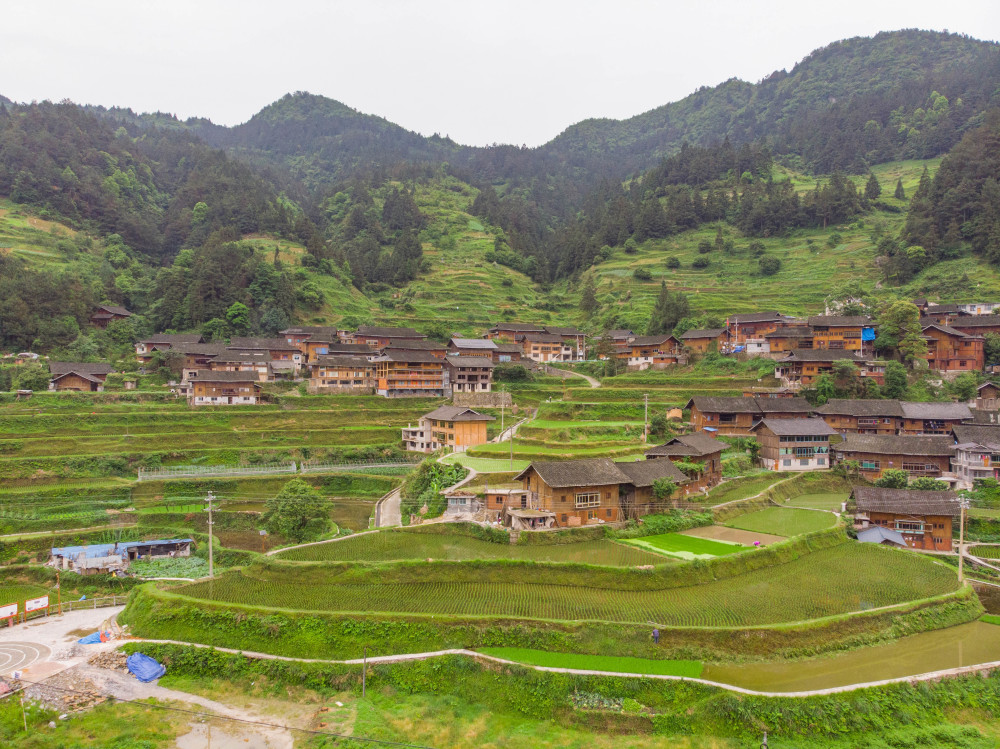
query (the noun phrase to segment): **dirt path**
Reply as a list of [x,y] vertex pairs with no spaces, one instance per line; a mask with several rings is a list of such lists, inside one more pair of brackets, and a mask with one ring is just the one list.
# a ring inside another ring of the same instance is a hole
[[564,370],[553,367],[547,365],[543,365],[543,371],[547,374],[566,379],[573,377],[581,378],[587,381],[592,389],[601,387],[600,381],[593,377],[571,370]]

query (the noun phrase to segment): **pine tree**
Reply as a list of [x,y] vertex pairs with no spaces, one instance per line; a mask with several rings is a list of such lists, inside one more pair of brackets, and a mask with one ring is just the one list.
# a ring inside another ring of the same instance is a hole
[[690,310],[688,298],[681,292],[672,292],[667,288],[666,283],[661,281],[661,288],[647,327],[647,335],[655,335],[671,333],[681,319],[689,315]]
[[596,290],[592,279],[588,279],[583,289],[580,304],[580,308],[589,316],[598,308],[598,302],[596,296]]
[[894,197],[899,200],[905,199],[905,193],[901,179],[897,179],[897,184],[895,190]]
[[881,187],[879,182],[874,173],[870,173],[870,175],[865,188],[865,197],[871,200],[877,199],[881,194]]

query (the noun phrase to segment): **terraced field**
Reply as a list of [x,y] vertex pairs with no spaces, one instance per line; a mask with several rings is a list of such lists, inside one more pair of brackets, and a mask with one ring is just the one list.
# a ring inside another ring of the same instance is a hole
[[23,605],[25,600],[42,596],[48,592],[46,588],[34,585],[16,584],[0,583],[0,606],[16,603],[20,604],[18,610],[22,612],[25,611]]
[[794,536],[831,527],[837,522],[837,517],[830,513],[806,509],[774,507],[769,508],[739,516],[725,523],[729,527],[787,537]]
[[[299,572],[277,566],[231,573],[213,582],[182,586],[175,591],[181,595],[243,605],[309,611],[430,614],[436,615],[514,617],[565,620],[598,620],[641,623],[652,621],[667,626],[741,627],[811,619],[897,604],[953,591],[958,585],[954,570],[919,555],[868,545],[848,543],[801,557],[795,561],[698,586],[642,591],[580,587],[545,582],[547,573],[538,573],[533,582],[485,583],[407,582],[403,584],[338,584],[334,570],[327,576],[315,566]],[[551,580],[559,580],[556,570]]]
[[663,564],[666,560],[657,555],[610,541],[602,540],[556,545],[525,546],[493,543],[466,536],[422,532],[418,530],[401,530],[361,534],[338,541],[296,549],[277,555],[282,559],[292,561],[384,561],[412,559],[459,560],[490,559],[510,559],[552,562],[575,562],[600,565],[625,566]]

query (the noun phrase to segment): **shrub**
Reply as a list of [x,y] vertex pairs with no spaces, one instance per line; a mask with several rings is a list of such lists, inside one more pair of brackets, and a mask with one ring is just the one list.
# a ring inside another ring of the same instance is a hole
[[648,281],[652,280],[652,276],[651,272],[647,269],[643,268],[637,268],[633,273],[634,279],[642,281]]
[[712,243],[708,240],[701,240],[698,244],[698,252],[701,254],[707,254],[711,252],[713,248]]
[[676,257],[672,257],[668,258],[666,262],[666,267],[673,269],[681,268],[680,260]]
[[760,258],[759,265],[760,273],[765,276],[771,276],[776,274],[781,268],[781,260],[772,256],[765,256]]
[[708,258],[704,257],[697,257],[692,263],[692,267],[698,269],[703,269],[709,266],[710,262]]

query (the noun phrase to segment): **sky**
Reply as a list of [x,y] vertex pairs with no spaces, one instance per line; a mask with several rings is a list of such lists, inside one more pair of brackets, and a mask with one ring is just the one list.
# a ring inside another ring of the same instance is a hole
[[222,125],[237,125],[288,91],[307,91],[339,100],[356,110],[381,116],[424,135],[439,133],[469,146],[496,143],[542,145],[579,120],[596,117],[627,118],[734,77],[756,82],[775,70],[790,69],[813,50],[840,39],[903,28],[945,29],[986,40],[1000,40],[1000,4],[995,0],[842,0],[832,3],[809,0],[703,0],[699,2],[516,0],[505,2],[425,0],[266,0],[34,0],[7,3],[0,28],[0,93],[16,101],[61,100],[204,117]]

